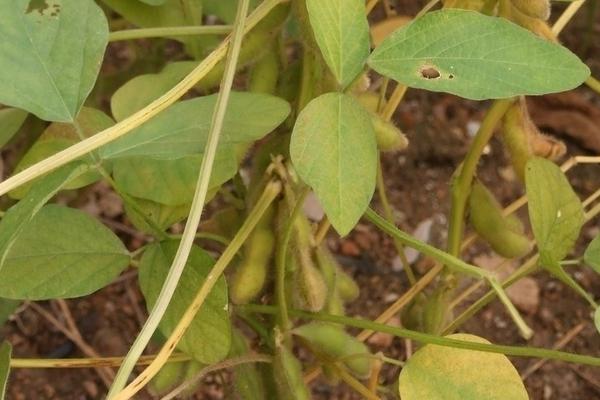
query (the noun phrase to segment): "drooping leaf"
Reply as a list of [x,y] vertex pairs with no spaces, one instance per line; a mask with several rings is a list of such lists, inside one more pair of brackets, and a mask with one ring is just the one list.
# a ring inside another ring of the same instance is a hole
[[87,295],[105,286],[120,274],[129,264],[129,253],[116,235],[103,225],[82,211],[56,205],[46,205],[28,222],[22,228],[0,264],[0,296],[15,299],[43,300],[53,298],[69,298]]
[[26,111],[16,108],[6,108],[4,109],[0,109],[0,147],[4,146],[18,131],[24,122],[28,115]]
[[77,178],[90,169],[80,162],[73,162],[41,178],[41,181],[30,190],[26,197],[8,210],[0,222],[0,254],[2,258],[0,260],[0,265],[17,237],[28,223],[29,224],[42,207],[63,187],[69,182]]
[[375,188],[377,157],[377,144],[368,112],[350,96],[338,93],[328,93],[310,102],[298,117],[291,137],[290,152],[292,161],[301,178],[313,188],[333,226],[341,235],[345,235],[353,228],[368,206]]
[[10,364],[12,348],[9,342],[3,342],[0,348],[0,400],[4,400],[6,392],[6,388],[9,375],[10,371]]
[[591,267],[598,273],[600,273],[600,234],[589,244],[584,254],[584,262]]
[[563,260],[566,255],[571,251],[575,242],[579,235],[584,219],[584,211],[580,200],[572,188],[563,172],[552,162],[542,158],[533,158],[526,164],[526,186],[529,215],[533,231],[540,254],[542,264],[553,265]]
[[[93,108],[83,107],[77,116],[76,121],[80,129],[79,134],[73,124],[56,122],[51,124],[42,134],[18,163],[12,174],[16,174],[36,163],[48,157],[73,145],[82,140],[79,135],[85,138],[89,137],[113,125],[114,121],[101,111]],[[68,183],[63,189],[71,190],[80,188],[91,184],[97,181],[101,178],[101,174],[97,170],[92,170],[87,173]],[[12,198],[19,199],[23,198],[32,187],[38,184],[39,180],[35,180],[27,184],[20,186],[9,193]],[[92,165],[96,162],[90,155],[82,158],[87,164]]]
[[[168,159],[203,153],[205,147],[210,127],[212,115],[216,100],[216,94],[179,102],[127,135],[101,148],[101,153],[104,158],[113,158],[133,156],[149,156]],[[262,137],[273,130],[283,122],[290,112],[290,105],[285,101],[273,96],[262,94],[233,92],[230,97],[219,144],[222,147],[250,143]]]
[[108,41],[108,25],[103,11],[91,0],[46,0],[42,1],[22,0],[0,1],[0,13],[2,20],[0,27],[0,36],[2,40],[0,48],[0,103],[24,109],[44,120],[68,122],[74,120],[95,83]]
[[307,0],[306,4],[313,33],[325,60],[340,84],[345,87],[353,81],[362,70],[370,50],[369,27],[365,10],[365,4],[363,0]]
[[[202,307],[196,316],[177,347],[198,361],[205,364],[213,364],[225,358],[228,354],[231,343],[231,325],[227,311],[228,303],[227,287],[224,277],[221,277],[206,299]],[[208,254],[198,247],[194,246],[174,295],[160,324],[159,328],[163,335],[168,337],[191,302],[213,266],[214,262]],[[143,254],[139,269],[139,282],[149,309],[153,307],[180,242],[174,241],[168,241],[150,245]]]
[[140,110],[165,93],[185,77],[198,64],[191,61],[182,61],[167,64],[160,73],[139,75],[127,82],[116,91],[111,99],[111,111],[116,120],[120,121]]
[[[527,392],[516,369],[504,355],[435,345],[426,345],[415,353],[407,362],[400,374],[399,381],[399,390],[402,400],[507,400],[529,400]],[[467,334],[457,334],[448,336],[450,338],[481,343],[490,343],[483,338]]]
[[[132,196],[171,206],[175,206],[191,203],[199,173],[202,156],[189,156],[173,159],[165,159],[137,156],[114,159],[113,165],[113,173],[115,181],[120,188]],[[218,151],[212,171],[209,190],[217,188],[236,174],[238,167],[237,157],[234,149],[226,148],[227,151]]]
[[565,91],[579,86],[590,74],[588,67],[566,48],[543,39],[503,18],[492,17],[473,11],[454,9],[447,9],[429,13],[393,33],[373,52],[369,60],[369,65],[378,72],[411,87],[451,93],[463,97],[476,100],[496,98],[506,98],[519,95],[535,95]]

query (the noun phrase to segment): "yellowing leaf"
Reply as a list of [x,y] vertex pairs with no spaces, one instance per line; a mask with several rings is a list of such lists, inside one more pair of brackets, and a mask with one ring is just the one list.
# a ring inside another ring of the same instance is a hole
[[[415,353],[407,362],[400,374],[399,381],[399,390],[402,400],[524,400],[530,399],[516,369],[504,355],[435,345],[426,345]],[[481,343],[490,343],[483,338],[467,334],[457,334],[448,336],[450,338]]]

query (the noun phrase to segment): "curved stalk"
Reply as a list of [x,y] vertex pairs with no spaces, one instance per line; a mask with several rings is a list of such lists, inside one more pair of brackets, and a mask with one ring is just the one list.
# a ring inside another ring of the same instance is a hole
[[136,39],[167,37],[189,36],[200,35],[214,35],[229,34],[233,27],[229,25],[206,25],[204,26],[190,26],[168,27],[147,28],[139,29],[130,29],[112,32],[109,35],[109,42],[113,42]]
[[225,71],[213,114],[207,143],[202,160],[196,188],[189,216],[177,251],[161,290],[145,324],[130,349],[107,395],[108,400],[118,397],[117,393],[123,388],[137,360],[149,342],[165,312],[172,298],[190,253],[200,221],[209,186],[209,182],[228,104],[244,32],[244,24],[249,6],[249,0],[241,0],[238,6],[235,27],[232,35],[231,46],[226,62]]

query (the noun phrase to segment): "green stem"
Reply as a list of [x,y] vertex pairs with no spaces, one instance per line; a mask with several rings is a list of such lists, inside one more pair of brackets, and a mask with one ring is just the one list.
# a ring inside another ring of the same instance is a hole
[[[352,327],[380,332],[426,344],[431,344],[448,347],[502,354],[509,356],[547,359],[600,367],[600,358],[541,348],[498,345],[466,341],[428,334],[378,323],[367,320],[323,313],[312,313],[293,309],[289,311],[291,315],[302,318],[340,324]],[[267,314],[274,314],[278,311],[275,306],[254,305],[239,306],[246,311]]]
[[[381,159],[381,154],[380,152],[377,173],[377,188],[379,197],[384,213],[385,219],[392,223],[394,220],[393,212],[386,192]],[[398,240],[394,238],[393,242],[406,274],[411,287],[416,284],[416,277],[406,256],[403,244]]]
[[473,265],[469,264],[454,256],[427,244],[418,240],[410,235],[400,230],[380,216],[371,209],[368,209],[364,216],[383,231],[396,238],[404,244],[417,250],[443,264],[448,266],[452,272],[457,272],[473,276],[477,278],[487,280],[499,297],[507,309],[511,317],[525,338],[531,338],[532,332],[512,303],[495,277],[486,271]]
[[287,252],[294,227],[296,219],[302,210],[303,204],[307,194],[309,193],[309,189],[305,188],[298,197],[295,205],[289,216],[284,229],[282,237],[277,247],[276,256],[276,295],[278,310],[278,323],[280,330],[284,336],[284,343],[289,343],[289,338],[288,331],[291,325],[289,320],[287,299],[285,283]]
[[218,35],[229,34],[232,29],[232,25],[210,25],[206,26],[189,26],[167,27],[148,28],[136,29],[131,29],[113,32],[109,33],[109,41],[114,42],[127,40],[164,37],[192,36],[199,35]]
[[190,213],[176,254],[160,292],[147,320],[127,355],[111,387],[107,396],[109,400],[122,390],[137,360],[149,342],[165,312],[174,293],[190,253],[200,221],[209,186],[209,182],[228,104],[244,32],[244,25],[249,5],[249,0],[241,0],[238,6],[238,10],[230,48],[226,63],[225,70],[212,119],[207,143],[202,160],[199,175]]
[[479,160],[485,148],[493,135],[495,128],[512,103],[512,99],[496,100],[483,120],[480,128],[462,164],[458,169],[452,183],[452,203],[449,222],[448,243],[448,252],[457,257],[460,253],[460,247],[463,235],[465,211],[468,198],[471,186]]

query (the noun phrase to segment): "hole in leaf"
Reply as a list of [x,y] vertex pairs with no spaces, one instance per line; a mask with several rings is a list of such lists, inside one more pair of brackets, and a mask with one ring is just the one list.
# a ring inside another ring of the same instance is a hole
[[437,79],[441,77],[439,70],[432,66],[423,66],[420,71],[422,77],[426,79]]
[[47,0],[30,0],[26,13],[27,14],[31,13],[35,11],[39,12],[40,15],[43,15],[44,11],[49,8],[49,6],[47,2]]
[[450,79],[454,79],[454,75],[452,74],[451,74],[447,77]]

